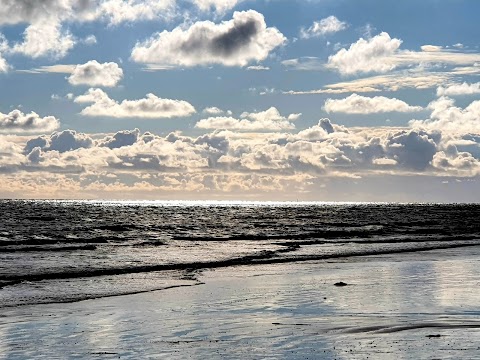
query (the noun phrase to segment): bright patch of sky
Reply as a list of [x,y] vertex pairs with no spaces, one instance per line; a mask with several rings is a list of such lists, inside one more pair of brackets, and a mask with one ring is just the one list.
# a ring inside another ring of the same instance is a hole
[[[107,197],[154,198],[190,198],[256,196],[267,199],[290,199],[321,200],[325,193],[348,202],[356,182],[362,182],[362,200],[389,198],[391,180],[379,187],[383,174],[391,179],[418,178],[418,183],[458,184],[449,191],[435,191],[431,199],[455,201],[460,182],[478,183],[480,171],[480,27],[476,26],[480,3],[475,0],[426,0],[422,1],[344,0],[153,0],[0,0],[0,181],[7,185],[0,192],[1,197],[98,197],[100,193]],[[418,192],[405,190],[404,200],[418,200]],[[51,192],[42,191],[40,184],[50,183]]]

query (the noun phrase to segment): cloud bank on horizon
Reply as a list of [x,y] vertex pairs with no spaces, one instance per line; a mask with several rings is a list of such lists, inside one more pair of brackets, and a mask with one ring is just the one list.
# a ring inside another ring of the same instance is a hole
[[[420,3],[409,0],[396,5],[396,14],[410,15],[403,21],[382,1],[370,3],[325,1],[249,0],[0,0],[0,162],[1,198],[185,198],[370,201],[480,201],[480,135],[480,33],[472,15],[480,11],[480,3],[473,0],[436,4],[436,16],[431,16],[431,0]],[[450,27],[443,26],[447,17]]]

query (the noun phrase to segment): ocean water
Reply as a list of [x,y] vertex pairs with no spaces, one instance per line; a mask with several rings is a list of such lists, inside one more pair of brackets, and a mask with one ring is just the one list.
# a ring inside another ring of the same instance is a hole
[[[68,302],[201,284],[197,276],[201,270],[236,266],[309,261],[356,261],[380,254],[412,253],[420,256],[429,250],[480,246],[480,205],[404,204],[370,204],[206,202],[128,202],[76,201],[15,201],[5,200],[0,202],[2,217],[0,224],[0,308],[37,304]],[[444,256],[449,256],[449,251],[443,251]]]

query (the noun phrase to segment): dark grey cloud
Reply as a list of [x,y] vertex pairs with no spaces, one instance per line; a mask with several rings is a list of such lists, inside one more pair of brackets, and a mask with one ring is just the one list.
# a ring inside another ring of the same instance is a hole
[[99,146],[104,146],[113,149],[122,147],[126,146],[130,146],[136,143],[139,138],[140,132],[138,128],[133,130],[125,130],[117,132],[113,136],[109,136],[99,142]]
[[422,131],[403,131],[396,134],[389,139],[386,145],[386,152],[388,156],[396,160],[399,165],[416,170],[423,170],[428,166],[429,166],[437,150],[436,139],[438,143],[440,139],[438,134],[427,133]]
[[28,153],[27,158],[32,164],[36,164],[40,163],[41,160],[42,150],[40,147],[35,147]]
[[42,136],[40,137],[34,138],[27,141],[26,144],[24,148],[24,153],[27,154],[29,153],[35,148],[45,149],[48,145],[48,141],[46,136]]
[[335,132],[334,128],[332,124],[328,118],[324,118],[319,121],[319,126],[324,129],[327,133],[327,134],[331,134],[331,133]]
[[194,143],[198,145],[206,145],[210,147],[218,150],[222,152],[222,153],[226,153],[228,151],[229,147],[229,141],[226,137],[226,136],[218,134],[217,132],[213,132],[215,133],[207,134],[203,135],[197,138]]
[[254,19],[250,19],[236,27],[233,27],[226,32],[215,37],[211,41],[211,49],[213,53],[223,56],[231,56],[242,49],[244,47],[248,45],[261,30],[261,24]]
[[70,17],[74,14],[78,20],[84,13],[94,9],[98,4],[98,0],[1,0],[0,5],[0,24],[34,23],[48,19],[53,20],[62,20]]
[[93,140],[87,135],[82,133],[78,133],[73,130],[66,130],[59,132],[55,132],[48,136],[41,136],[27,141],[23,152],[27,154],[38,148],[44,151],[57,151],[62,153],[82,148],[91,148],[94,144]]
[[74,150],[81,148],[88,148],[92,146],[93,142],[91,138],[87,134],[78,133],[73,130],[66,130],[61,132],[55,133],[50,136],[50,144],[47,150],[55,150],[60,152],[64,152]]

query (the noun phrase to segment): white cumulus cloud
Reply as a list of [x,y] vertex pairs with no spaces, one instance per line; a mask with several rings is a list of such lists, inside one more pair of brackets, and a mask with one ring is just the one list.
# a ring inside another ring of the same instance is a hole
[[200,10],[205,11],[210,11],[213,7],[217,13],[223,13],[229,10],[234,8],[237,4],[241,2],[243,0],[193,0],[194,3]]
[[152,20],[158,18],[170,16],[170,10],[174,8],[176,0],[39,0],[35,1],[31,0],[2,0],[2,5],[0,8],[0,24],[36,23],[47,19],[61,22],[66,21],[92,21],[98,19],[105,20],[114,25],[124,22],[129,22],[143,20]]
[[242,12],[234,12],[233,19],[218,24],[208,21],[197,22],[187,29],[178,27],[171,31],[164,31],[155,35],[145,42],[137,44],[132,51],[131,59],[140,63],[183,66],[190,66],[214,64],[219,64],[227,66],[244,66],[253,61],[260,61],[265,59],[273,49],[285,43],[286,39],[276,28],[267,27],[263,15],[253,10]]
[[466,65],[470,67],[480,60],[480,54],[471,52],[461,52],[457,50],[445,49],[440,46],[428,45],[421,46],[422,51],[400,50],[402,40],[390,37],[389,33],[383,32],[366,40],[361,38],[356,42],[350,45],[348,49],[344,48],[328,58],[327,68],[334,69],[343,75],[352,75],[362,73],[384,73],[399,68],[409,69],[416,65],[419,69],[442,65],[455,66]]
[[425,52],[438,52],[443,50],[443,47],[435,45],[423,45],[422,47],[421,45],[421,50]]
[[443,96],[433,101],[427,107],[432,111],[429,119],[423,120],[413,120],[409,123],[412,127],[430,130],[441,131],[446,133],[461,134],[480,134],[480,100],[473,101],[466,107],[462,109],[462,108],[455,106],[455,101],[447,97]]
[[394,98],[389,98],[381,96],[367,97],[356,94],[353,94],[343,99],[326,99],[324,109],[328,112],[339,112],[353,114],[366,114],[392,112],[414,112],[423,110],[423,108],[419,106],[412,106],[401,100]]
[[203,129],[221,129],[243,131],[273,131],[290,130],[295,128],[295,126],[292,122],[298,119],[301,114],[291,114],[287,117],[282,116],[275,107],[273,107],[261,112],[254,112],[250,113],[246,112],[242,113],[239,119],[228,116],[211,117],[198,121],[195,127]]
[[203,113],[211,115],[219,115],[224,113],[225,112],[221,109],[217,107],[208,107],[204,109],[203,108]]
[[82,40],[83,43],[87,45],[93,45],[97,43],[97,40],[95,36],[94,35],[90,35],[88,36]]
[[37,113],[33,112],[26,114],[17,109],[7,114],[0,113],[0,133],[33,133],[50,132],[56,130],[60,125],[58,120],[53,116],[40,117]]
[[2,56],[2,53],[5,53],[8,49],[8,43],[6,39],[3,34],[0,33],[0,73],[5,72],[6,72],[10,69],[10,65],[7,62]]
[[84,43],[90,45],[96,43],[96,38],[91,35],[84,39],[78,39],[67,29],[71,23],[79,23],[98,20],[107,22],[112,25],[117,25],[124,22],[172,18],[177,0],[36,0],[0,0],[0,25],[27,24],[23,37],[23,41],[15,43],[9,51],[13,53],[19,53],[34,58],[49,56],[56,58],[64,57],[78,43]]
[[34,58],[45,56],[51,56],[55,58],[60,58],[65,56],[76,44],[76,40],[70,32],[63,30],[61,24],[58,22],[51,22],[48,20],[44,22],[35,23],[27,27],[24,33],[24,42],[14,44],[11,51],[15,53],[19,53]]
[[167,17],[167,18],[171,16],[170,12],[172,11],[176,2],[175,0],[130,0],[126,1],[122,0],[108,0],[101,2],[97,12],[97,16],[107,18],[111,24],[116,25],[125,22],[132,22],[140,20],[152,20],[158,18]]
[[270,70],[270,68],[265,66],[259,65],[252,65],[254,66],[249,66],[248,65],[247,70],[260,71],[266,71]]
[[146,118],[168,118],[193,115],[196,112],[194,107],[189,103],[185,101],[160,98],[153,94],[147,94],[146,98],[135,100],[124,100],[120,103],[110,98],[103,90],[90,88],[84,95],[76,97],[74,101],[77,103],[94,103],[83,109],[80,114],[87,116],[99,116],[119,118],[127,118],[131,117]]
[[328,60],[328,66],[337,70],[343,74],[353,74],[361,72],[367,73],[370,72],[385,72],[395,68],[395,64],[388,60],[398,50],[402,42],[401,40],[394,38],[392,39],[388,33],[382,31],[382,33],[368,40],[361,38],[348,49],[343,48],[334,55],[330,56]]
[[95,60],[93,60],[81,65],[77,65],[68,79],[69,83],[73,85],[81,85],[98,86],[111,87],[116,86],[123,77],[123,71],[115,62],[100,63]]
[[[245,134],[239,131],[216,131],[196,137],[172,133],[162,136],[147,132],[142,134],[138,129],[122,130],[112,134],[84,134],[69,130],[42,136],[22,137],[0,136],[0,164],[5,171],[0,176],[3,191],[15,191],[25,197],[40,193],[65,197],[66,192],[71,196],[84,196],[94,189],[97,195],[104,197],[115,192],[116,196],[143,194],[146,188],[157,199],[159,195],[184,194],[218,191],[235,194],[241,189],[261,193],[265,191],[288,191],[282,184],[286,182],[309,194],[318,181],[350,179],[357,181],[377,176],[399,176],[399,183],[414,174],[426,176],[429,182],[450,177],[467,177],[478,176],[480,169],[478,145],[480,140],[477,136],[454,138],[448,134],[437,130],[402,128],[346,128],[332,123],[327,119],[320,119],[319,124],[296,133],[289,132]],[[453,107],[452,101],[443,100],[443,104],[431,105],[439,110]],[[253,113],[264,119],[267,114]],[[63,180],[58,182],[54,179],[58,176]],[[327,192],[335,191],[332,186]]]
[[456,96],[465,95],[480,94],[480,83],[469,84],[465,82],[461,84],[453,84],[446,87],[441,86],[437,88],[437,96]]
[[334,16],[330,16],[319,21],[315,21],[308,29],[303,28],[301,29],[300,36],[303,38],[308,38],[315,37],[324,36],[328,34],[332,34],[346,29],[347,25],[346,23],[341,21]]

